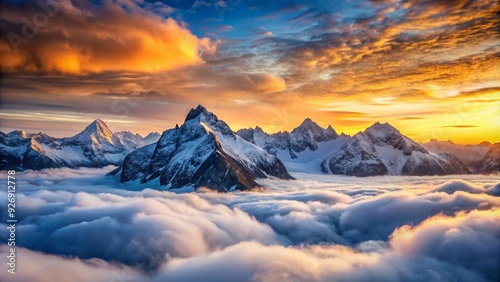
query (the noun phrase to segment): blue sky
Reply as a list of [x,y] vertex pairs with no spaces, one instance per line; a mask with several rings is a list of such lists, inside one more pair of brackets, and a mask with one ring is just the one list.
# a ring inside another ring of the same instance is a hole
[[67,128],[79,128],[99,117],[121,130],[126,129],[145,134],[149,131],[162,131],[182,121],[186,112],[201,103],[237,129],[258,125],[271,132],[290,130],[308,117],[325,127],[330,124],[338,131],[353,134],[378,121],[390,123],[417,140],[450,139],[461,143],[498,142],[500,137],[496,129],[499,125],[500,53],[498,6],[493,0],[419,1],[403,0],[285,1],[167,1],[111,0],[102,1],[53,0],[44,2],[58,11],[37,27],[36,35],[27,39],[25,25],[45,10],[37,1],[8,1],[2,3],[0,53],[2,61],[2,130],[23,129],[29,131],[43,131],[61,136],[77,133]]

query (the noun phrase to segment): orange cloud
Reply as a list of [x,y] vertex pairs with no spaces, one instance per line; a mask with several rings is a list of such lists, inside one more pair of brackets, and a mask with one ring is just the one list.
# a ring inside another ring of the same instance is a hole
[[256,74],[247,74],[246,76],[254,86],[257,91],[264,92],[277,92],[282,91],[286,89],[286,84],[283,78],[267,73],[260,73]]
[[[0,44],[0,58],[4,72],[17,70],[43,72],[56,72],[74,74],[110,71],[128,71],[147,72],[173,69],[203,63],[201,53],[214,53],[218,43],[206,38],[199,38],[192,34],[187,28],[170,18],[165,19],[141,8],[131,1],[123,4],[108,0],[104,5],[99,6],[88,3],[77,6],[69,1],[52,2],[57,12],[52,16],[48,15],[46,24],[36,20],[31,13],[20,11],[8,11],[18,16],[2,16],[2,20],[7,21],[11,24],[9,30],[4,32]],[[25,22],[22,18],[36,24],[34,34],[31,38],[24,36],[32,31],[24,28]]]

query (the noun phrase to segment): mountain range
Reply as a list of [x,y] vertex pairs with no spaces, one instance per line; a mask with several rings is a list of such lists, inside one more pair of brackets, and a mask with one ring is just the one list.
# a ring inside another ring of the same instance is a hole
[[110,131],[106,124],[102,121],[98,119],[86,127],[83,131],[72,137],[60,138],[52,137],[44,133],[31,134],[23,131],[14,131],[7,134],[0,132],[0,158],[2,169],[17,169],[22,170],[29,169],[33,169],[37,170],[47,168],[69,167],[73,168],[80,167],[103,167],[109,165],[117,165],[121,164],[125,156],[137,149],[146,145],[156,142],[160,137],[159,133],[151,133],[145,137],[138,134],[134,134],[128,131],[123,131],[114,133]]
[[421,144],[430,151],[436,153],[443,153],[447,152],[451,153],[461,160],[472,172],[479,173],[491,173],[500,170],[500,143],[492,144],[488,142],[482,142],[476,145],[466,145],[456,144],[450,140],[446,141],[440,141],[433,139],[428,142]]
[[306,172],[360,176],[391,175],[430,175],[467,174],[472,172],[460,160],[450,153],[435,154],[430,152],[421,145],[400,133],[397,129],[388,124],[375,123],[364,131],[358,133],[353,136],[339,135],[330,126],[323,128],[311,120],[307,118],[301,125],[290,132],[280,132],[273,134],[267,134],[260,128],[240,130],[236,133],[246,140],[263,148],[271,154],[278,156],[289,170],[293,172]]
[[476,145],[459,145],[452,142],[432,140],[427,143],[420,144],[410,139],[388,123],[377,123],[352,136],[337,133],[331,126],[323,128],[309,118],[290,132],[267,133],[260,127],[239,130],[235,132],[223,121],[200,105],[188,112],[183,124],[167,130],[161,134],[152,133],[145,137],[126,131],[112,133],[102,120],[96,120],[74,137],[55,138],[42,133],[32,134],[21,131],[14,131],[7,134],[0,132],[0,148],[2,169],[39,169],[61,167],[103,167],[109,165],[119,166],[110,173],[122,182],[135,181],[139,183],[160,185],[168,189],[205,187],[220,191],[245,190],[260,186],[256,183],[259,178],[272,177],[284,179],[293,179],[289,172],[319,173],[354,176],[399,175],[438,175],[480,173],[494,173],[500,171],[500,143],[492,144],[486,142]]
[[137,150],[126,157],[122,165],[110,174],[119,176],[121,182],[136,181],[143,183],[154,182],[167,188],[206,187],[220,191],[245,190],[257,187],[256,179],[271,176],[283,179],[293,179],[279,159],[235,134],[226,123],[200,105],[196,108],[190,110],[183,125],[164,131],[158,142]]

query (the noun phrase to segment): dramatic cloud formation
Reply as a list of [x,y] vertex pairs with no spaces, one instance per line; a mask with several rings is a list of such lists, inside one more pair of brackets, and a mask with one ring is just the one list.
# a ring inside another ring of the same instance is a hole
[[133,1],[106,1],[101,5],[90,2],[75,3],[68,0],[48,1],[33,2],[10,7],[2,13],[2,23],[8,27],[0,42],[0,57],[3,71],[19,71],[79,74],[90,72],[117,71],[135,71],[148,72],[174,69],[203,62],[200,53],[205,52],[213,53],[216,47],[216,43],[207,38],[198,38],[186,28],[171,18],[164,19],[160,16],[140,6]]
[[[365,281],[495,281],[499,279],[497,271],[500,253],[500,201],[498,197],[500,182],[499,176],[464,176],[461,181],[454,176],[434,177],[375,177],[363,179],[322,175],[294,174],[299,180],[287,181],[268,179],[260,180],[267,190],[260,192],[238,192],[221,194],[202,189],[197,193],[178,193],[156,190],[130,183],[121,184],[111,177],[106,177],[102,169],[54,169],[37,172],[27,171],[19,177],[18,240],[19,268],[14,280],[2,271],[0,278],[10,281],[32,281],[42,276],[47,281],[64,281],[69,276],[75,281]],[[6,199],[5,192],[0,192],[1,199]]]
[[[258,125],[268,131],[290,130],[308,116],[323,126],[331,124],[337,131],[353,134],[377,121],[389,122],[417,141],[433,139],[453,140],[460,143],[498,142],[500,137],[497,132],[499,100],[499,5],[493,0],[435,1],[304,1],[258,1],[125,1],[111,0],[94,2],[60,0],[46,2],[59,10],[42,25],[43,15],[33,20],[35,14],[46,11],[35,2],[2,1],[0,52],[2,63],[2,118],[7,119],[1,126],[4,131],[19,129],[43,129],[54,135],[68,136],[76,132],[68,132],[84,119],[127,120],[128,125],[118,124],[119,129],[137,131],[143,134],[172,127],[183,119],[182,113],[198,104],[207,105],[235,129]],[[26,21],[40,23],[35,36],[24,37]],[[22,36],[13,44],[10,34]],[[30,116],[33,111],[38,114],[36,119]],[[54,121],[65,123],[62,127]]]

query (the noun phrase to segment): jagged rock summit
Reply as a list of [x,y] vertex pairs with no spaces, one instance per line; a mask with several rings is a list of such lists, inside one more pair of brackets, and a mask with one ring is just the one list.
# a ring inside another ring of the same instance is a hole
[[97,119],[90,124],[81,132],[72,137],[60,138],[54,138],[44,133],[30,134],[23,131],[14,131],[7,134],[0,133],[0,137],[1,169],[20,169],[20,170],[31,169],[35,170],[48,168],[69,167],[73,168],[80,167],[103,167],[109,165],[117,165],[121,163],[126,155],[136,149],[156,141],[159,137],[159,133],[152,133],[144,138],[136,133],[136,135],[125,131],[113,133],[102,120]]
[[466,174],[470,173],[469,169],[459,160],[454,156],[450,154],[433,154],[428,151],[422,146],[399,132],[396,128],[387,123],[382,124],[377,122],[362,132],[357,133],[356,135],[331,157],[321,164],[323,172],[328,173],[361,176],[388,175],[435,175],[458,174]]
[[225,122],[220,120],[201,105],[189,111],[183,125],[164,131],[158,142],[135,151],[127,156],[121,166],[111,173],[119,176],[121,182],[134,181],[140,181],[141,183],[156,182],[167,189],[172,189],[190,187],[194,189],[205,187],[220,191],[245,190],[260,186],[256,182],[256,178],[263,178],[271,176],[284,179],[293,179],[279,159],[269,154],[264,150],[246,141],[234,133]]
[[301,124],[290,132],[280,132],[273,134],[267,134],[259,127],[238,130],[237,134],[246,140],[264,149],[271,154],[276,155],[281,159],[285,160],[289,158],[296,159],[305,151],[317,151],[320,143],[328,142],[338,138],[339,136],[333,128],[329,125],[326,129],[321,127],[309,118],[306,118]]
[[481,160],[479,160],[477,167],[477,172],[485,174],[495,173],[500,171],[500,143],[494,143],[485,155]]
[[289,171],[313,173],[323,172],[323,173],[356,176],[393,175],[429,175],[462,174],[470,173],[469,169],[459,160],[451,154],[432,154],[421,145],[400,133],[397,129],[387,123],[375,123],[364,131],[358,133],[351,137],[343,134],[339,135],[330,126],[324,130],[310,119],[306,119],[302,124],[291,132],[281,132],[273,134],[267,134],[261,128],[239,130],[238,133],[242,138],[263,148],[270,153],[277,156],[282,160]]
[[103,167],[109,165],[120,165],[113,173],[119,175],[121,181],[138,181],[144,183],[154,181],[170,189],[185,187],[197,188],[203,186],[221,191],[236,189],[243,190],[258,186],[256,179],[271,176],[286,179],[292,178],[288,172],[321,173],[358,176],[393,175],[436,175],[478,173],[499,172],[498,146],[486,142],[476,145],[458,145],[450,141],[442,142],[434,140],[423,144],[416,143],[388,123],[376,123],[353,136],[338,133],[330,126],[323,128],[308,118],[290,132],[267,133],[260,127],[239,130],[236,134],[226,124],[201,105],[190,110],[183,124],[160,134],[154,132],[145,137],[126,131],[113,133],[102,120],[97,119],[73,137],[55,138],[43,133],[33,134],[18,130],[6,134],[0,132],[1,169],[37,169],[67,167]]

